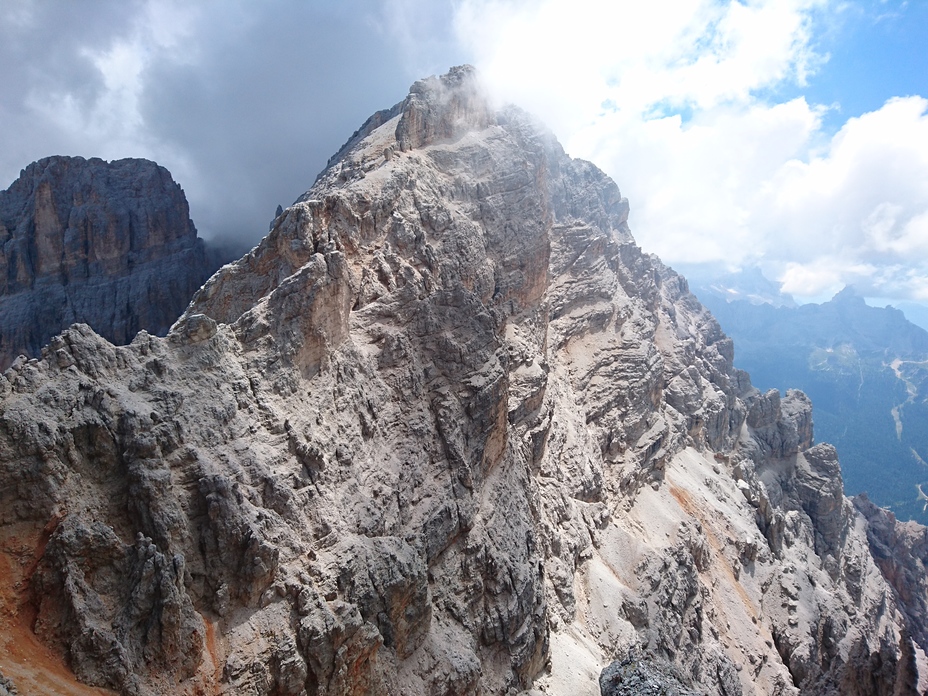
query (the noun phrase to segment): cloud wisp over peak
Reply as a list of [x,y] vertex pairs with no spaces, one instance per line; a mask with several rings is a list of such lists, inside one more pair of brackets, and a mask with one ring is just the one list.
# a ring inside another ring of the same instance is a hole
[[457,6],[455,24],[460,40],[472,49],[477,63],[498,92],[536,112],[551,125],[572,155],[592,160],[613,176],[632,203],[632,227],[640,244],[670,263],[720,263],[735,267],[759,264],[801,298],[825,297],[851,282],[875,295],[923,299],[928,269],[917,261],[928,242],[928,200],[923,193],[928,181],[928,135],[924,131],[924,100],[917,96],[893,95],[873,111],[855,115],[833,128],[840,103],[818,104],[809,85],[829,70],[829,48],[853,14],[857,21],[877,22],[889,12],[905,12],[900,3],[841,3],[825,0],[754,1],[680,0],[668,3],[466,0]]

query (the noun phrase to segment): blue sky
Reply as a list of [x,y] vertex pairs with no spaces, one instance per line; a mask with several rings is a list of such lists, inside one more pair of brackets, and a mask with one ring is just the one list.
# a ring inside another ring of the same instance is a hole
[[287,205],[309,187],[326,160],[369,114],[402,99],[412,81],[465,61],[477,65],[496,99],[515,102],[537,115],[554,131],[570,154],[592,160],[614,178],[631,203],[630,225],[640,245],[672,265],[697,262],[737,268],[756,264],[800,299],[824,299],[851,282],[869,296],[928,302],[928,3],[924,0],[665,0],[649,3],[627,0],[269,0],[260,4],[246,0],[103,0],[78,4],[65,0],[4,0],[0,21],[0,186],[7,186],[28,162],[52,154],[152,158],[170,169],[187,192],[193,218],[203,237],[253,243],[264,233],[278,203]]
[[834,28],[822,31],[819,41],[820,49],[830,56],[818,72],[810,76],[806,93],[811,101],[822,104],[840,104],[841,108],[831,111],[826,117],[826,124],[836,130],[848,117],[879,109],[887,99],[897,96],[928,95],[928,1],[886,2],[870,0],[862,3],[850,3],[831,18]]

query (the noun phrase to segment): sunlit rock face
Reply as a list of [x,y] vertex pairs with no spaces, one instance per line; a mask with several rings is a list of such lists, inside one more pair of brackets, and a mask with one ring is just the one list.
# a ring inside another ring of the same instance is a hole
[[55,156],[30,164],[8,190],[0,192],[0,369],[4,369],[21,353],[35,358],[50,338],[75,322],[87,323],[111,342],[126,344],[142,329],[163,336],[211,272],[203,246],[190,219],[186,198],[167,170],[147,160],[129,159],[114,161]]
[[[923,545],[893,541],[893,522],[844,499],[834,449],[813,443],[811,405],[801,393],[761,395],[732,365],[733,345],[679,277],[635,245],[627,225],[628,202],[596,166],[567,157],[553,137],[518,108],[492,108],[469,67],[415,83],[405,101],[371,118],[254,250],[209,279],[165,339],[143,334],[116,348],[84,326],[55,337],[43,361],[17,365],[0,379],[0,523],[10,569],[9,606],[32,607],[34,633],[85,682],[127,693],[324,694],[507,694],[535,688],[551,694],[600,694],[600,678],[612,694],[657,678],[657,687],[716,694],[912,693],[924,672],[924,587],[913,581]],[[17,665],[0,661],[4,675],[29,679]],[[869,543],[887,548],[877,564]]]

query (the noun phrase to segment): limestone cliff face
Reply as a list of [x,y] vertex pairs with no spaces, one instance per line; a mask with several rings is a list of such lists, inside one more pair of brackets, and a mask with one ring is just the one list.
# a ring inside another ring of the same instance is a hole
[[[165,339],[141,333],[130,345],[116,348],[83,326],[55,337],[43,360],[17,365],[0,379],[0,521],[7,635],[36,635],[85,682],[127,693],[330,694],[505,694],[533,688],[559,694],[599,694],[602,668],[604,691],[665,677],[681,694],[910,693],[925,686],[924,585],[908,580],[923,556],[920,544],[890,542],[881,558],[869,549],[893,529],[844,499],[834,449],[812,443],[811,405],[801,393],[761,395],[732,364],[733,346],[681,278],[635,246],[626,222],[628,205],[613,182],[591,164],[568,158],[552,136],[517,109],[491,110],[469,68],[416,83],[404,103],[367,121],[304,196],[281,215],[263,243],[210,278]],[[0,668],[12,680],[30,678],[10,660]]]
[[55,156],[30,164],[8,190],[0,192],[0,369],[5,369],[21,353],[34,358],[53,335],[75,322],[87,323],[109,340],[120,345],[129,342],[141,328],[163,336],[210,273],[202,242],[197,239],[184,194],[166,169],[146,160],[130,159],[112,161]]

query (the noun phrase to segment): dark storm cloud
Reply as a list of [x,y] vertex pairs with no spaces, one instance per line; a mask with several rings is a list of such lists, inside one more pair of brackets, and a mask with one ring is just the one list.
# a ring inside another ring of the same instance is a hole
[[[111,158],[135,156],[148,157],[168,167],[188,193],[192,216],[202,236],[254,243],[264,234],[278,204],[287,205],[307,190],[330,156],[371,113],[403,99],[412,80],[450,66],[450,5],[412,0],[273,1],[259,3],[229,0],[188,4],[162,0],[112,3],[22,2],[0,24],[4,44],[0,48],[0,173],[5,187],[28,162],[55,153]],[[136,60],[140,67],[122,92],[107,83],[98,60],[116,49],[124,51],[127,65]],[[429,37],[417,43],[412,36]]]
[[89,46],[107,46],[116,37],[125,33],[142,3],[116,0],[87,3],[65,2],[36,2],[8,0],[0,10],[0,149],[0,186],[5,187],[18,175],[19,170],[37,158],[58,153],[71,153],[80,147],[33,108],[35,104],[50,96],[69,95],[75,109],[88,108],[104,89],[103,78],[84,49]]
[[264,233],[278,203],[286,206],[309,187],[328,158],[373,111],[389,106],[404,97],[410,80],[401,63],[402,57],[368,2],[344,2],[336,4],[277,3],[275,10],[263,9],[231,21],[219,15],[207,36],[198,61],[193,64],[158,62],[145,73],[142,114],[154,137],[182,151],[196,163],[197,175],[203,178],[197,201],[204,233],[254,240]]

